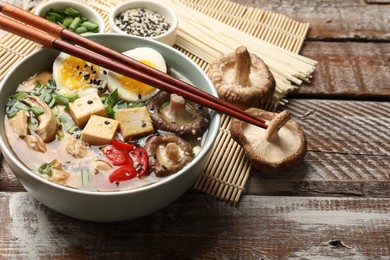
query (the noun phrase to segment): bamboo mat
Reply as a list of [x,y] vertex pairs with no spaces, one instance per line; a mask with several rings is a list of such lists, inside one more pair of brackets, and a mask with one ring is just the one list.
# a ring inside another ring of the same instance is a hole
[[[245,6],[226,0],[180,0],[180,2],[195,10],[256,37],[292,52],[298,53],[304,40],[309,27],[309,23],[298,22],[283,15],[256,8]],[[251,166],[244,154],[243,150],[232,139],[228,130],[231,119],[223,114],[220,131],[205,170],[196,181],[193,188],[211,195],[216,198],[236,204],[240,198],[250,174]],[[8,33],[2,33],[0,41],[0,81],[14,64],[37,48],[37,44]],[[79,0],[93,6],[102,16],[106,25],[106,31],[108,31],[108,13],[112,5],[118,4],[121,0],[102,1],[98,0]],[[180,46],[174,46],[195,61],[203,70],[208,71],[208,63]],[[264,109],[275,111],[280,103],[286,102],[279,98],[278,102],[271,102],[265,105]]]

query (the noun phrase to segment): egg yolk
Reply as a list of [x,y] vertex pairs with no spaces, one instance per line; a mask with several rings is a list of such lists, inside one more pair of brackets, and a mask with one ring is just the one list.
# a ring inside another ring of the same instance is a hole
[[74,90],[82,88],[88,86],[97,82],[99,73],[99,67],[95,65],[92,65],[76,57],[71,56],[62,62],[62,66],[60,67],[59,76],[60,80],[64,86],[70,90]]
[[[137,94],[145,95],[151,93],[155,88],[151,86],[131,78],[125,76],[121,76],[119,80],[120,83],[125,89]],[[151,66],[149,67],[155,68],[154,64],[144,60],[139,60],[139,62],[141,62],[146,65]]]

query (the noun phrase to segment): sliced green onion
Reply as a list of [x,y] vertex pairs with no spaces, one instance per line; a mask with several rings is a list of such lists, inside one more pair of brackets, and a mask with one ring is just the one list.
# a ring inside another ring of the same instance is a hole
[[80,12],[77,10],[73,8],[69,7],[64,10],[64,14],[65,14],[72,17],[76,17],[80,16]]
[[133,102],[129,104],[129,108],[135,108],[142,107],[146,106],[146,103],[142,101],[136,101],[134,102]]
[[78,27],[77,27],[74,32],[78,34],[82,34],[88,32],[88,29],[86,27],[82,26]]
[[61,105],[65,105],[64,106],[68,104],[69,103],[69,99],[68,99],[65,97],[61,95],[53,95],[54,100],[59,104]]
[[16,99],[20,101],[21,100],[23,100],[26,96],[27,98],[28,93],[24,91],[19,91],[21,92],[18,92],[11,96],[12,99]]
[[68,92],[70,93],[65,93],[61,95],[66,98],[71,102],[75,101],[78,97],[79,97],[77,93],[73,92]]
[[87,170],[82,170],[81,173],[81,181],[83,186],[87,186],[89,182],[89,171]]
[[63,115],[59,117],[59,119],[61,122],[64,130],[69,133],[72,134],[77,128],[77,127],[74,122],[71,118],[65,115]]
[[52,167],[56,162],[56,160],[52,160],[54,161],[48,163],[44,163],[38,168],[38,172],[41,174],[45,174],[50,176],[52,172]]
[[18,101],[14,104],[15,108],[17,108],[19,110],[24,110],[28,111],[30,108],[29,106],[19,101]]
[[98,24],[95,23],[91,21],[87,20],[88,21],[83,22],[81,25],[86,28],[86,29],[90,31],[94,31],[98,28]]
[[73,31],[74,33],[79,25],[80,25],[81,21],[80,17],[76,17],[72,22],[69,27],[69,30]]
[[70,26],[74,19],[73,17],[67,17],[63,20],[62,25],[67,28]]
[[36,117],[33,112],[28,113],[30,114],[28,122],[28,129],[29,127],[30,131],[32,131],[36,130],[39,124],[39,122],[37,118]]
[[120,109],[127,109],[129,107],[127,102],[123,100],[121,100],[114,106],[114,110],[116,111]]
[[44,112],[42,108],[35,106],[34,106],[30,108],[30,111],[34,113],[34,115],[38,116],[39,115],[43,114]]

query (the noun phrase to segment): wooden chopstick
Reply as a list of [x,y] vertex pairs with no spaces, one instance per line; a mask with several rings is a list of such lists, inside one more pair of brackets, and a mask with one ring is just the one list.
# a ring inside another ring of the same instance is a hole
[[[260,118],[250,114],[212,95],[185,82],[172,77],[167,74],[152,68],[127,56],[70,31],[59,25],[41,17],[8,3],[0,2],[0,12],[16,20],[10,19],[0,14],[0,28],[48,47],[62,51],[71,55],[140,81],[170,93],[176,93],[184,98],[217,111],[231,116],[246,122],[263,128],[267,128],[265,121]],[[72,44],[77,44],[85,48],[76,46]],[[71,41],[71,43],[66,42]]]

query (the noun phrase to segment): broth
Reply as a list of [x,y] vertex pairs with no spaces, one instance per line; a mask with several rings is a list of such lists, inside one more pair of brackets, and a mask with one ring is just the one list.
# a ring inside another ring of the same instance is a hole
[[[159,181],[165,177],[156,175],[149,164],[146,173],[141,176],[136,176],[127,180],[122,180],[112,181],[112,174],[124,165],[115,165],[116,163],[110,159],[104,149],[113,145],[113,142],[100,145],[89,144],[85,142],[87,149],[87,154],[79,158],[73,154],[70,154],[67,150],[69,143],[75,140],[80,142],[80,136],[85,127],[75,127],[73,132],[66,132],[64,121],[74,118],[69,112],[68,105],[57,104],[50,109],[55,112],[58,129],[57,130],[55,139],[44,143],[46,151],[37,151],[31,148],[24,135],[20,136],[10,124],[11,119],[6,116],[4,122],[9,144],[19,159],[30,169],[35,173],[44,178],[62,185],[78,189],[93,191],[114,191],[128,189],[132,189],[148,185]],[[173,134],[169,132],[170,131],[158,129],[153,122],[153,132],[130,140],[125,141],[120,128],[116,132],[113,139],[120,142],[120,145],[125,144],[129,144],[141,149],[145,147],[150,137],[168,134]],[[30,96],[33,91],[35,82],[46,83],[41,81],[46,81],[51,78],[51,72],[43,72],[28,79],[19,86],[16,93],[21,93],[25,90]],[[183,154],[193,158],[200,149],[203,134],[195,137],[180,137],[192,145],[192,154],[185,153]],[[67,174],[67,178],[53,178],[54,168]],[[29,136],[39,140],[43,139],[35,131],[30,129]],[[133,158],[131,163],[138,171],[143,164],[136,162]],[[106,99],[110,93],[107,91],[99,94],[101,100]],[[96,168],[99,163],[105,165],[109,164],[110,169]],[[186,80],[175,72],[170,74],[178,78]],[[156,155],[148,153],[149,163],[153,156],[155,160]],[[126,154],[126,156],[132,154],[127,150],[120,150]],[[31,115],[32,105],[28,110],[30,114],[29,120],[32,119]],[[45,167],[50,168],[49,173],[45,171]],[[61,165],[59,167],[55,166],[57,162]],[[148,101],[141,105],[146,106]],[[6,107],[8,112],[12,109]],[[158,156],[165,156],[163,153]],[[141,157],[136,157],[142,161]]]

